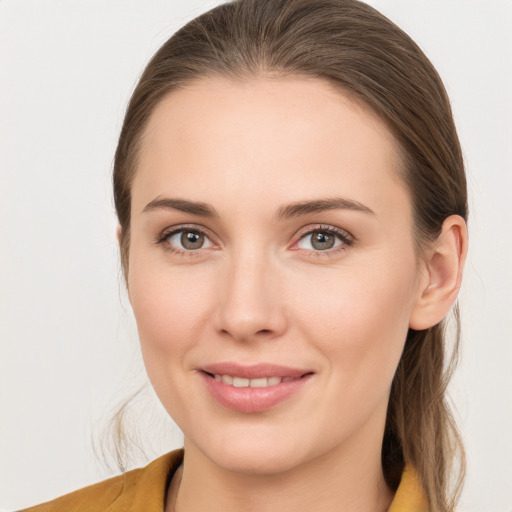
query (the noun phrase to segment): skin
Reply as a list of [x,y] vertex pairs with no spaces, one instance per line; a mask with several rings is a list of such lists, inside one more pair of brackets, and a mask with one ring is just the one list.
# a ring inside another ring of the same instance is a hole
[[[218,78],[203,79],[169,95],[157,106],[146,129],[132,191],[131,243],[129,252],[128,291],[137,322],[146,369],[159,398],[185,435],[185,464],[176,504],[177,512],[191,510],[299,511],[304,510],[359,512],[387,510],[393,495],[384,482],[380,460],[383,430],[391,383],[410,327],[424,328],[441,320],[456,297],[465,250],[465,230],[462,218],[448,218],[438,244],[424,260],[415,253],[410,196],[398,175],[400,149],[389,130],[377,117],[319,79],[263,77],[239,82]],[[298,393],[262,413],[243,413],[222,407],[209,393],[197,368],[222,361],[234,361],[241,364],[270,363],[310,369],[314,374]],[[363,204],[365,209],[333,208],[281,217],[277,216],[287,204],[339,198]],[[180,235],[164,238],[171,228],[184,225],[207,234],[203,248],[188,250],[180,245]],[[147,204],[167,198],[210,204],[215,217]],[[316,250],[308,234],[313,230],[339,229],[345,240],[336,236],[334,249]]]

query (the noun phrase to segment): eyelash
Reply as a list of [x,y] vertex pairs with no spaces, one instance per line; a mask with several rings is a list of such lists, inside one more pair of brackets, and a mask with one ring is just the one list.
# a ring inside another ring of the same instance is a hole
[[[346,250],[348,247],[353,246],[356,240],[353,236],[346,231],[331,225],[317,225],[313,227],[308,227],[298,233],[298,238],[292,245],[296,245],[307,237],[319,232],[328,234],[337,237],[342,243],[334,248],[322,250],[315,250],[296,248],[291,248],[314,257],[323,257],[332,255]],[[196,250],[184,250],[173,247],[170,243],[165,243],[173,236],[181,232],[189,232],[203,235],[210,240],[213,245],[216,245],[206,230],[195,225],[180,225],[164,231],[159,235],[155,243],[162,246],[164,251],[183,257],[194,257],[201,256],[201,248]]]
[[320,250],[313,250],[296,248],[295,250],[308,253],[308,256],[317,257],[327,257],[345,251],[348,247],[353,246],[356,240],[353,236],[346,231],[331,225],[317,225],[317,226],[305,228],[299,235],[298,240],[292,245],[296,245],[301,241],[315,233],[323,233],[335,236],[343,243],[330,249]]
[[156,245],[161,245],[164,251],[183,257],[194,257],[201,256],[201,249],[193,250],[184,250],[173,247],[170,243],[165,243],[173,236],[179,233],[184,232],[196,233],[203,235],[212,242],[212,238],[204,228],[200,228],[195,225],[180,225],[163,231],[156,241]]

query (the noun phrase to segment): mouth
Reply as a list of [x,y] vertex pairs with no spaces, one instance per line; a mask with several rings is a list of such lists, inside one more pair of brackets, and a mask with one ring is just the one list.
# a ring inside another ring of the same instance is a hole
[[207,366],[200,369],[199,373],[212,397],[223,406],[232,410],[245,413],[262,412],[284,401],[299,392],[315,373],[313,371],[268,364],[245,366],[232,363],[222,363]]
[[291,382],[300,379],[308,374],[298,377],[270,377],[268,378],[264,377],[251,379],[229,375],[212,374],[206,373],[211,377],[213,377],[216,381],[239,388],[251,387],[252,388],[264,388],[281,384],[283,382]]

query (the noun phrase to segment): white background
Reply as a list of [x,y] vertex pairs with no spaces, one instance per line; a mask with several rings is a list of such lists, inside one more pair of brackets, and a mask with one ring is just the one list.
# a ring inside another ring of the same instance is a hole
[[[120,278],[110,184],[111,164],[124,109],[141,69],[155,50],[177,27],[217,2],[162,0],[0,0],[0,473],[0,508],[14,509],[46,500],[109,475],[92,450],[110,411],[144,381],[133,322]],[[460,510],[468,512],[512,512],[512,93],[512,1],[506,0],[374,0],[370,2],[394,20],[416,40],[438,68],[450,94],[467,164],[471,202],[471,251],[461,298],[464,327],[463,359],[452,388],[467,449],[469,470]],[[149,457],[180,445],[181,437],[169,424],[146,436],[157,438]],[[161,408],[149,399],[140,406],[137,418],[147,432]]]

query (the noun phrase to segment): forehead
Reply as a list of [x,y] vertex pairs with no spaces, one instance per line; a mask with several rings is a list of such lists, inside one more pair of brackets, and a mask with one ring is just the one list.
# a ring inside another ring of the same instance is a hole
[[323,80],[298,77],[263,77],[242,81],[234,81],[222,78],[204,78],[171,93],[155,108],[143,136],[138,168],[134,183],[133,200],[149,201],[162,194],[185,195],[195,194],[193,199],[210,201],[212,188],[239,192],[242,199],[248,191],[286,202],[302,200],[309,187],[310,195],[323,196],[342,194],[359,195],[354,199],[369,201],[378,208],[380,202],[390,198],[379,197],[392,185],[405,190],[398,176],[401,163],[399,145],[386,125],[373,113]]

